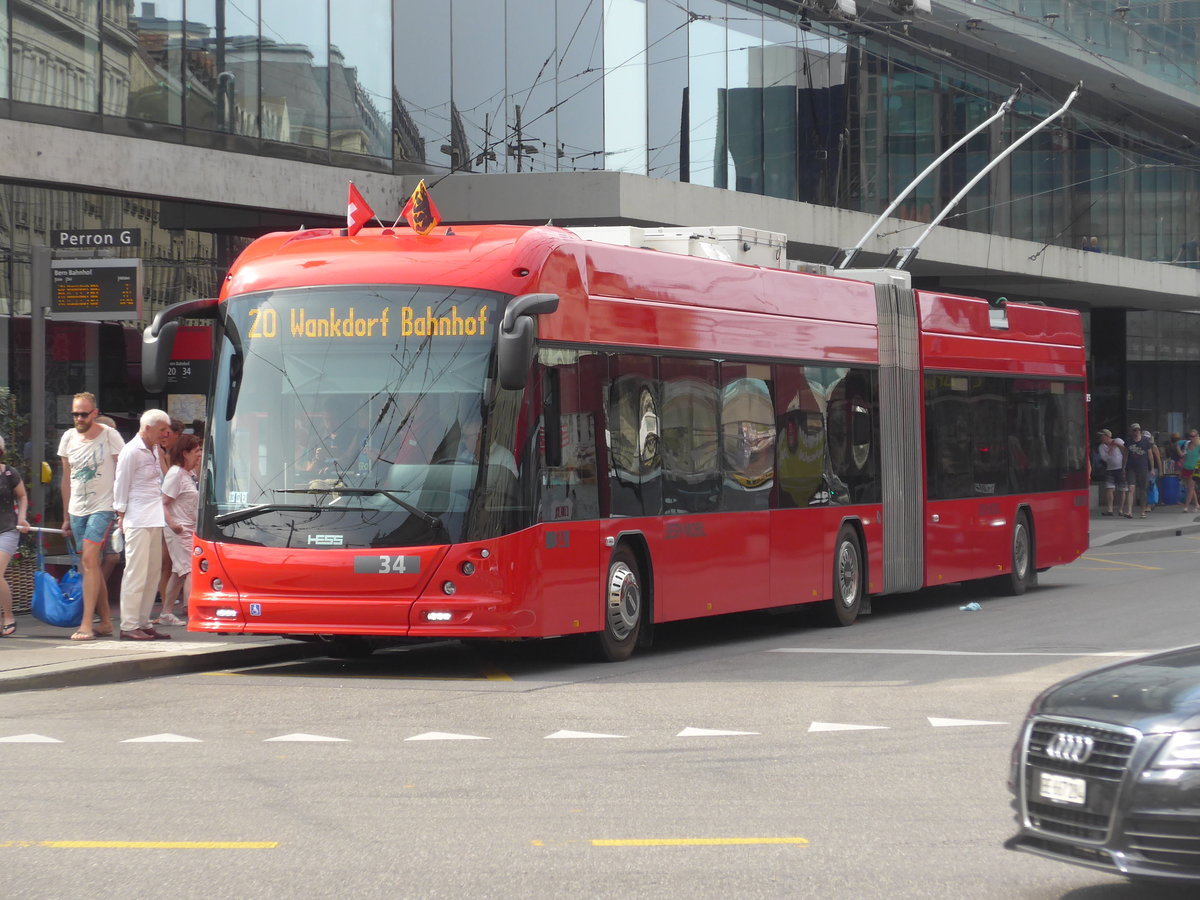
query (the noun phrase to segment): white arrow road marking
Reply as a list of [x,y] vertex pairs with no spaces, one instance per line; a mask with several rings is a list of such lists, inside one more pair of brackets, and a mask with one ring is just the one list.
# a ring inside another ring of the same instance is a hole
[[62,741],[57,739],[32,733],[0,738],[0,742],[17,743],[62,743]]
[[264,742],[348,742],[348,739],[301,733],[293,733],[291,734],[265,739]]
[[490,738],[478,736],[450,733],[436,732],[428,732],[404,739],[407,741],[428,741],[451,740],[489,740]]
[[934,727],[980,726],[985,725],[1007,725],[1011,724],[1007,722],[981,720],[927,717],[929,724]]
[[138,743],[173,742],[177,743],[192,742],[203,742],[198,739],[193,738],[170,733],[164,733],[148,736],[123,740],[122,743]]
[[698,728],[688,727],[679,732],[676,737],[722,736],[758,735],[758,732],[704,729]]
[[889,726],[882,726],[850,724],[819,722],[812,722],[808,730],[809,733],[815,732],[836,731],[879,730],[888,730]]
[[546,736],[546,739],[610,739],[623,738],[627,736],[610,734],[582,732],[566,730],[562,730]]

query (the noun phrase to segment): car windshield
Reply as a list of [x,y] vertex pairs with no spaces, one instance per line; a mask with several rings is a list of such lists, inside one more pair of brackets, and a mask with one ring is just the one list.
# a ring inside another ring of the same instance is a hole
[[513,507],[519,473],[513,450],[514,415],[498,416],[487,394],[494,328],[506,297],[492,292],[439,287],[353,286],[295,289],[238,296],[225,303],[220,319],[210,439],[205,460],[205,498],[198,530],[202,537],[277,547],[389,547],[444,543],[465,539],[472,508]]

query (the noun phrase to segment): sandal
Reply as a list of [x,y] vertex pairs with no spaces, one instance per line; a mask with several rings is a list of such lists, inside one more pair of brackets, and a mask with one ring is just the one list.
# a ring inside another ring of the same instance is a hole
[[11,623],[3,625],[0,629],[0,636],[6,637],[11,636],[17,631],[17,624],[15,621]]
[[96,639],[96,634],[89,634],[81,632],[76,632],[70,636],[70,640],[78,642],[92,641]]
[[111,627],[106,630],[94,629],[94,635],[97,637],[111,637],[114,633]]

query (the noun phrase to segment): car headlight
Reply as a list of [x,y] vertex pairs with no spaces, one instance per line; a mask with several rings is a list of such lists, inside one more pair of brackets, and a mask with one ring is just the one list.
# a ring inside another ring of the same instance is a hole
[[1153,764],[1153,768],[1200,768],[1200,732],[1178,732],[1171,736],[1159,752]]

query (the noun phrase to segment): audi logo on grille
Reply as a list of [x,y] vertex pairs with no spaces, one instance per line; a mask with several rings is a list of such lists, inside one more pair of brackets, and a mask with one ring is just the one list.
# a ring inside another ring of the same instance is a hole
[[1048,743],[1046,749],[1046,756],[1057,761],[1078,764],[1084,763],[1090,758],[1095,744],[1094,739],[1088,736],[1063,732],[1058,732]]

